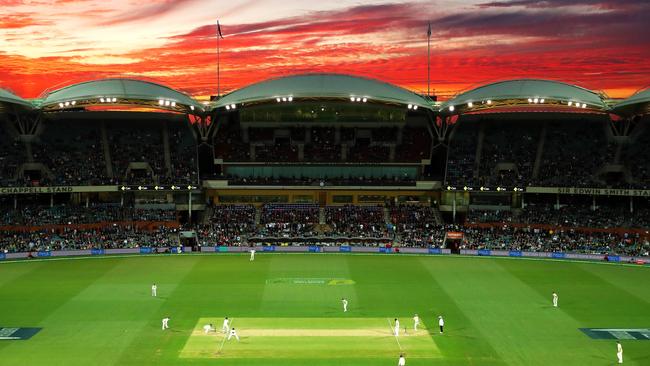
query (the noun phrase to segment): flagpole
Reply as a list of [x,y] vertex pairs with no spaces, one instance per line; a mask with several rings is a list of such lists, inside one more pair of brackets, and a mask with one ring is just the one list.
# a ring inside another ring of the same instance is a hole
[[431,29],[431,25],[429,22],[429,26],[427,36],[427,46],[428,44],[427,53],[427,97],[430,97],[430,47]]
[[220,98],[220,42],[219,25],[217,21],[217,78],[218,90],[217,97]]

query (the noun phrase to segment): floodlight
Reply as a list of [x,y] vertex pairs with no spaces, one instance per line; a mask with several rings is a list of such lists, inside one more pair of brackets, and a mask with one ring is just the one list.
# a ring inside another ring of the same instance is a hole
[[543,97],[540,101],[541,105],[542,104],[546,101],[545,100]]
[[587,105],[584,103],[582,104],[582,108],[586,108]]
[[103,103],[105,102],[105,100],[102,96],[102,98],[100,98],[100,102]]
[[530,98],[528,98],[528,102],[531,103],[534,101]]
[[64,107],[64,104],[63,103],[59,103],[59,107],[62,108]]
[[413,110],[417,110],[418,108],[417,104],[416,106],[415,104],[413,107]]
[[351,96],[350,99],[351,102],[354,102],[355,101],[355,97],[353,96]]
[[468,102],[468,107],[471,108],[473,107],[473,103],[472,102]]
[[164,105],[164,100],[160,99],[159,98],[158,103],[161,107],[162,106]]
[[539,99],[538,98],[534,98],[533,101],[533,102],[537,104],[539,101]]
[[236,104],[231,104],[230,108],[231,106],[231,109],[236,109]]
[[72,105],[74,106],[76,103],[76,101],[72,101],[71,104]]
[[195,108],[193,105],[190,105],[190,109],[193,111]]
[[367,102],[367,98],[364,97],[362,100],[362,102],[366,103]]
[[226,110],[230,110],[230,106],[228,105],[225,106]]
[[489,105],[493,104],[492,103],[492,102],[489,98],[487,101],[488,106]]
[[568,104],[568,106],[572,106],[573,102],[571,101],[569,101]]
[[453,105],[449,107],[449,111],[453,112],[455,109],[455,108]]
[[293,97],[291,96],[289,96],[288,99],[289,102],[292,102],[293,101]]
[[412,104],[408,104],[407,108],[410,109],[414,108],[413,107],[413,105]]
[[361,100],[361,98],[360,97],[356,97],[356,102],[360,102]]
[[70,103],[71,102],[67,101],[64,103],[66,107],[70,105]]
[[112,102],[116,102],[117,100],[117,98],[113,97],[112,100]]

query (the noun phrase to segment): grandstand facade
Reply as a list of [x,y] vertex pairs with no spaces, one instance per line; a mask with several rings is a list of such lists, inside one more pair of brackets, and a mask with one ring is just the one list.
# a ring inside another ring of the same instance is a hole
[[[635,248],[631,253],[644,254],[650,225],[650,91],[644,90],[623,101],[613,101],[596,92],[554,81],[527,79],[493,83],[464,92],[443,103],[378,80],[338,74],[310,74],[284,77],[257,83],[202,104],[186,94],[152,82],[133,79],[92,80],[51,91],[32,101],[0,89],[0,203],[3,213],[2,232],[27,244],[39,239],[51,244],[53,231],[62,242],[77,243],[80,233],[70,234],[68,228],[101,231],[112,246],[137,245],[138,236],[115,227],[148,228],[150,240],[167,243],[169,230],[174,231],[174,240],[206,245],[280,242],[357,243],[444,246],[449,232],[463,230],[453,225],[463,224],[472,246],[487,240],[485,232],[508,222],[500,245],[537,245],[517,228],[548,230],[567,228],[595,235],[598,252],[613,250],[610,243]],[[569,237],[556,239],[575,246],[578,239]]]

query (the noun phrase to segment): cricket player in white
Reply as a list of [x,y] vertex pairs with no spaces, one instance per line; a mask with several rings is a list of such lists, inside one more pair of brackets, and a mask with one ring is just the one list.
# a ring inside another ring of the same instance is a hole
[[399,321],[396,317],[394,320],[394,334],[395,336],[399,336]]
[[622,346],[618,340],[617,342],[617,353],[618,363],[621,364],[623,363],[623,351]]
[[417,331],[417,328],[420,323],[420,319],[418,315],[419,314],[415,314],[414,318],[413,316],[414,324],[414,331]]
[[229,322],[228,317],[225,317],[224,322],[223,320],[222,331],[223,333],[227,333],[229,329]]
[[151,293],[152,297],[156,297],[157,295],[157,286],[154,282],[154,284],[152,284],[151,289]]
[[212,331],[214,331],[214,328],[212,324],[207,324],[205,325],[204,325],[203,329],[205,334],[207,334]]
[[444,320],[442,316],[440,316],[438,318],[439,320],[439,324],[440,334],[443,334]]
[[553,292],[552,297],[552,302],[554,307],[558,307],[558,297],[557,293]]
[[347,312],[348,300],[344,298],[341,299],[343,306],[343,311],[346,312]]
[[405,366],[406,364],[405,358],[401,353],[398,361],[398,366]]
[[229,340],[233,337],[235,337],[238,342],[240,340],[236,332],[234,327],[232,328],[231,329],[229,335],[227,339],[228,340]]
[[166,317],[162,319],[162,330],[169,329],[168,323],[170,319],[169,317]]
[[255,255],[255,249],[251,249],[250,252],[250,261],[254,261]]

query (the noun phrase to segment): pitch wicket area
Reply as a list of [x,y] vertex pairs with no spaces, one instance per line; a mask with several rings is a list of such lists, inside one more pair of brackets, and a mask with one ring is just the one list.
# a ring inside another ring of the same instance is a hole
[[[407,324],[406,331],[399,336],[399,344],[386,322],[386,318],[237,318],[235,327],[241,340],[237,342],[234,338],[228,341],[221,347],[226,335],[220,332],[219,326],[223,318],[200,318],[180,354],[180,358],[303,358],[308,359],[359,358],[395,358],[402,352],[410,358],[441,358],[440,351],[426,328],[422,326],[414,333],[410,319],[402,318],[403,324]],[[202,327],[210,323],[214,324],[218,331],[205,334]]]

